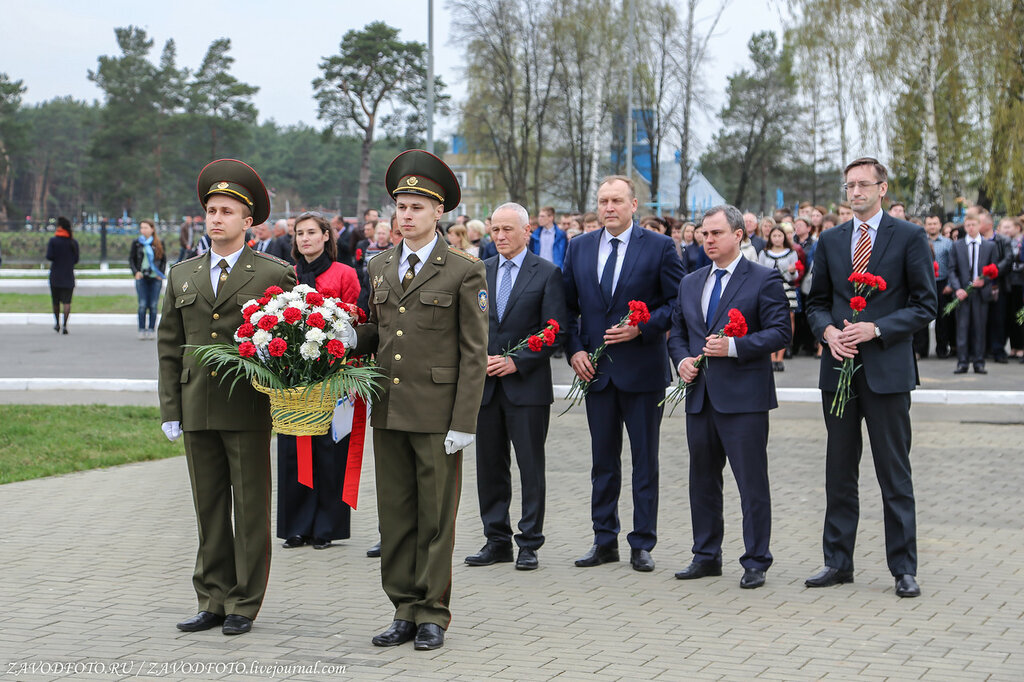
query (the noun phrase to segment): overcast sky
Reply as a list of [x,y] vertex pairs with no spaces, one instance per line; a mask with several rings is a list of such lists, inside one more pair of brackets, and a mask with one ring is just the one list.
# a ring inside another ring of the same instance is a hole
[[[66,95],[89,101],[101,98],[101,92],[86,77],[101,55],[119,55],[113,28],[133,24],[143,27],[154,41],[152,60],[157,62],[165,40],[173,37],[178,49],[178,66],[197,69],[210,43],[221,36],[231,38],[232,72],[240,80],[261,88],[254,99],[261,120],[273,119],[282,124],[304,123],[319,127],[310,82],[320,74],[318,66],[323,57],[337,52],[343,33],[380,19],[400,29],[402,39],[427,42],[427,0],[301,0],[289,3],[259,0],[231,3],[190,0],[128,2],[123,0],[0,0],[3,30],[0,34],[0,70],[27,86],[24,102],[35,103]],[[754,31],[768,29],[780,31],[779,0],[731,0],[711,43],[707,82],[716,100],[715,111],[721,106],[727,75],[747,64],[746,42]],[[445,0],[434,0],[435,71],[443,78],[457,101],[466,91],[460,75],[462,53],[448,38],[450,17]],[[452,132],[453,121],[441,121],[434,134],[440,140]],[[705,14],[712,12],[718,0],[703,0]],[[705,124],[699,137],[707,141],[713,131]]]

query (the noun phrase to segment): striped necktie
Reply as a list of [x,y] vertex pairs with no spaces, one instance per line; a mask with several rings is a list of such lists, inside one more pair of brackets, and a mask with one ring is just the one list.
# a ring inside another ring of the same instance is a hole
[[866,271],[871,255],[872,247],[870,235],[870,226],[863,222],[860,227],[860,236],[854,251],[852,263],[854,272],[862,273]]

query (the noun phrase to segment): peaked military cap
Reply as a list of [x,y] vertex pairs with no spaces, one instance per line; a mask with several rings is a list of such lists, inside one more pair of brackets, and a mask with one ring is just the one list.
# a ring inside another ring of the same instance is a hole
[[403,193],[415,194],[432,198],[443,203],[445,213],[455,209],[461,201],[461,193],[458,181],[449,167],[438,157],[426,151],[418,149],[412,149],[400,153],[391,163],[386,174],[385,182],[388,193],[392,196]]
[[255,170],[243,162],[233,159],[220,159],[207,164],[200,172],[197,182],[197,192],[201,203],[205,210],[208,199],[211,195],[220,194],[231,197],[246,204],[252,212],[253,225],[258,225],[266,221],[270,213],[270,201],[268,193],[261,179]]

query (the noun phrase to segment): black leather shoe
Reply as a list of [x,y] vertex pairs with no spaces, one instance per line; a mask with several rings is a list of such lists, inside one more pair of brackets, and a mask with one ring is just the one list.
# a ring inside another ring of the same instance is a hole
[[761,587],[765,584],[765,570],[754,568],[745,568],[744,574],[740,581],[740,587],[746,589],[753,589]]
[[842,570],[826,566],[823,570],[811,577],[805,580],[805,586],[814,588],[835,586],[835,585],[854,582],[854,579],[852,570]]
[[984,365],[985,364],[974,364],[974,374],[986,374],[988,373]]
[[520,548],[515,565],[516,570],[533,570],[537,569],[539,564],[536,551],[528,548]]
[[180,630],[187,632],[195,632],[208,630],[223,623],[225,619],[224,616],[215,614],[207,611],[202,611],[194,616],[184,621],[177,623],[176,627]]
[[895,578],[895,593],[898,597],[905,598],[912,598],[920,596],[921,592],[914,575],[906,574]]
[[306,544],[306,538],[300,535],[295,535],[287,538],[283,544],[283,547],[288,549],[301,547]]
[[999,355],[1001,356],[993,357],[994,361],[998,364],[1008,364],[1008,356],[1006,355]]
[[692,561],[686,568],[676,573],[674,578],[682,580],[689,580],[722,575],[722,568],[720,563]]
[[313,548],[317,550],[320,550],[328,548],[332,546],[332,542],[330,539],[322,538],[313,538],[311,541]]
[[492,565],[496,563],[505,563],[513,561],[513,553],[511,544],[500,544],[488,542],[478,553],[466,557],[464,562],[470,566],[485,566]]
[[246,633],[250,631],[252,627],[252,619],[236,614],[226,615],[222,628],[223,635],[237,635]]
[[612,545],[602,546],[594,544],[586,554],[575,561],[575,566],[580,567],[592,567],[607,563],[618,562],[620,559],[617,545]]
[[630,561],[633,569],[640,572],[649,572],[653,571],[655,567],[655,563],[649,551],[646,550],[633,548],[631,551],[631,557]]
[[968,366],[966,365],[958,365],[956,368],[953,372],[955,374],[966,374],[968,371]]
[[390,647],[400,645],[413,639],[416,634],[416,626],[413,622],[402,620],[394,620],[392,624],[383,632],[373,637],[371,641],[373,645],[380,647]]
[[440,648],[444,642],[444,631],[439,625],[432,623],[424,623],[419,625],[415,635],[414,646],[415,650],[432,650]]
[[381,554],[381,545],[379,541],[372,547],[366,551],[366,556],[370,558],[380,558]]

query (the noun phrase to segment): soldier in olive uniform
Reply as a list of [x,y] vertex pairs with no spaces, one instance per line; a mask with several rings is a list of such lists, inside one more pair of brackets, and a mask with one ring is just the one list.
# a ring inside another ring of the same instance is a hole
[[200,173],[197,184],[198,196],[206,212],[206,229],[211,241],[211,251],[172,266],[158,334],[159,382],[162,428],[169,439],[176,440],[184,431],[186,455],[198,525],[199,544],[193,582],[198,598],[199,614],[176,625],[180,630],[194,632],[221,625],[224,635],[248,633],[264,598],[270,565],[270,420],[268,399],[241,380],[229,391],[234,378],[201,365],[183,346],[233,342],[234,331],[243,323],[241,304],[261,296],[270,285],[289,290],[296,284],[293,267],[276,258],[250,249],[244,242],[247,228],[265,221],[270,211],[269,195],[257,173],[248,165],[229,158],[209,163]]
[[394,159],[386,174],[386,189],[396,200],[397,221],[404,240],[392,250],[373,259],[367,266],[371,289],[369,323],[357,327],[357,353],[375,353],[387,383],[372,412],[383,587],[396,608],[393,625],[372,640],[376,646],[395,646],[415,638],[415,649],[440,648],[451,616],[449,609],[455,520],[461,485],[462,449],[472,443],[486,372],[488,323],[485,267],[479,259],[449,248],[436,231],[437,220],[460,202],[460,187],[452,172],[438,157],[421,150],[407,150]]

